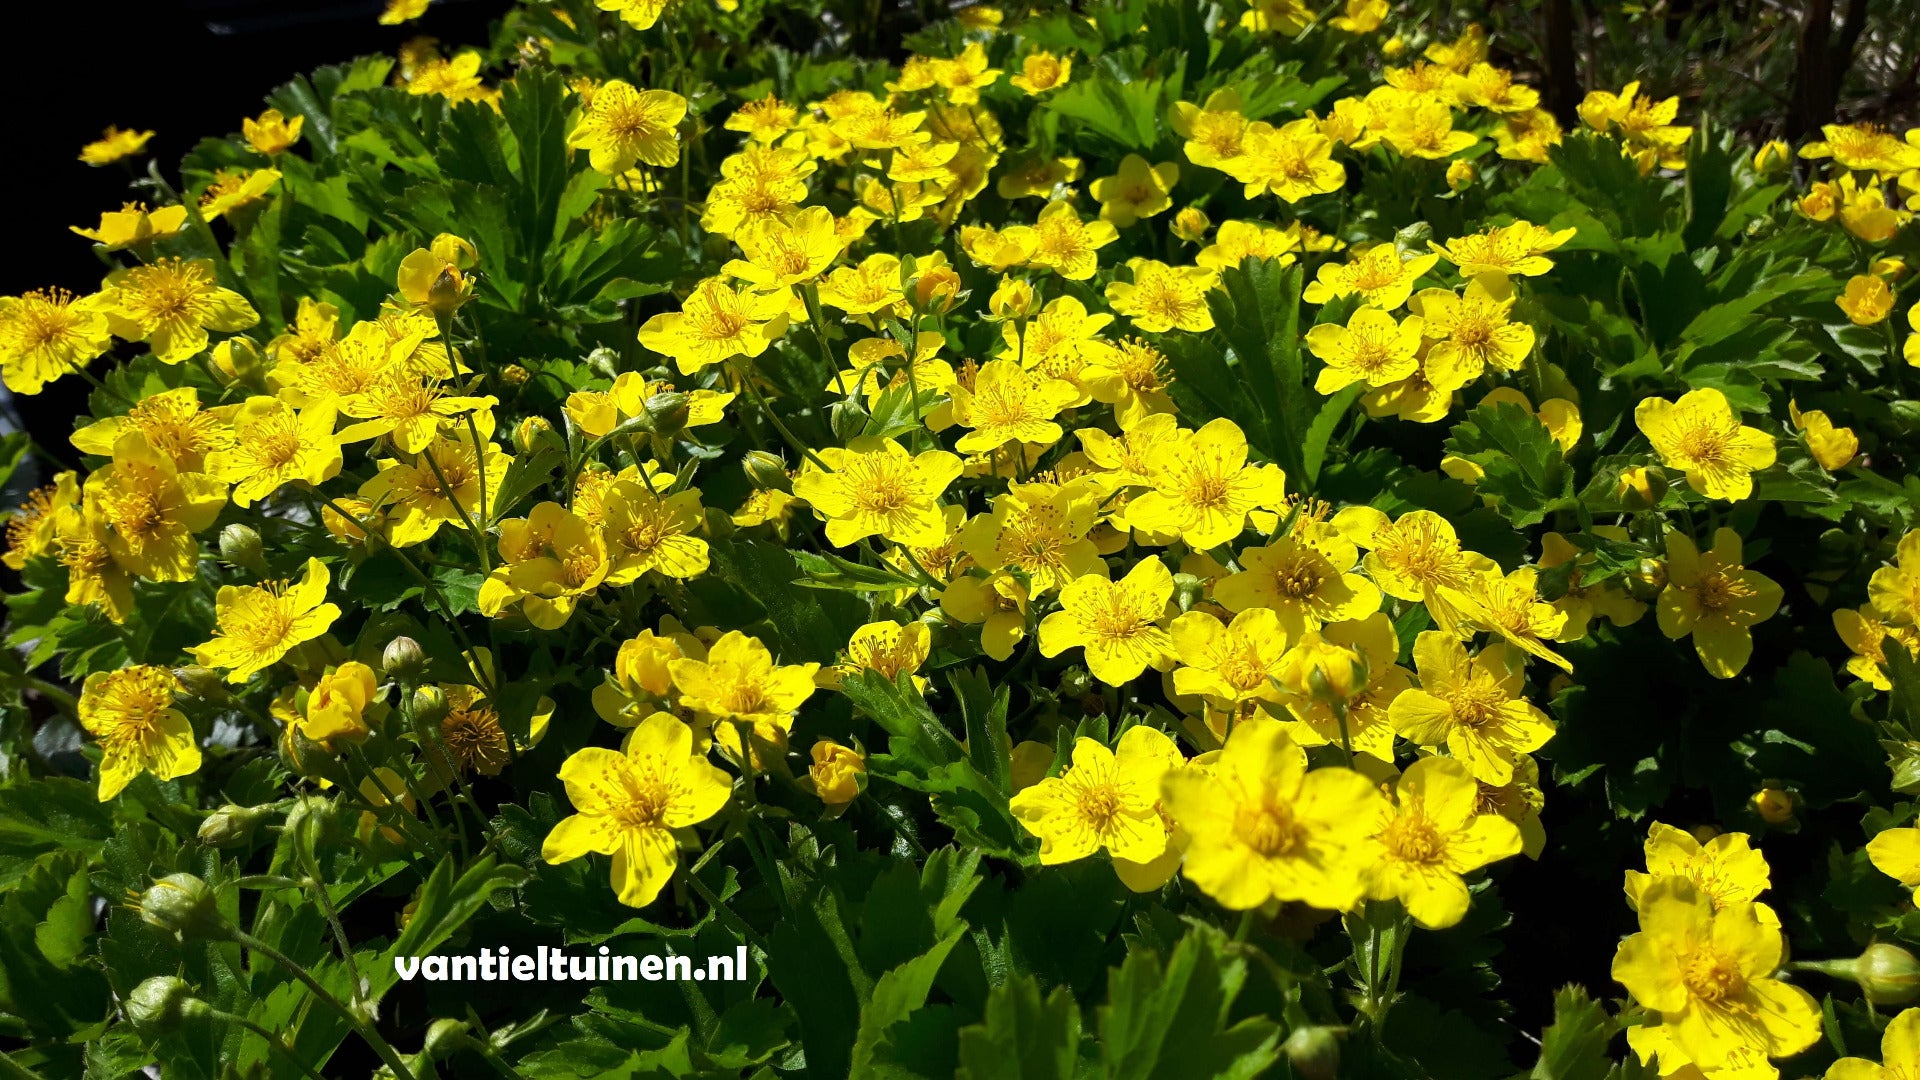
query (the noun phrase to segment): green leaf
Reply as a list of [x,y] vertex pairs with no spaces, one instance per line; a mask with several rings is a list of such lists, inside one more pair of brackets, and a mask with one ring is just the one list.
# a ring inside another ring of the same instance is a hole
[[1319,476],[1329,443],[1339,423],[1367,389],[1365,383],[1353,383],[1332,395],[1320,407],[1306,433],[1302,448],[1302,478],[1298,483],[1311,491]]
[[1259,1077],[1279,1059],[1282,1029],[1269,1018],[1250,1018],[1228,1027],[1226,1021],[1247,974],[1246,960],[1227,956],[1227,937],[1212,927],[1194,926],[1163,962],[1156,951],[1133,950],[1109,980],[1109,1003],[1099,1010],[1099,1047],[1105,1075],[1113,1080],[1171,1080],[1188,1077]]
[[1165,84],[1162,80],[1141,80],[1122,83],[1108,77],[1098,76],[1084,80],[1077,80],[1051,95],[1045,106],[1050,111],[1077,121],[1089,132],[1124,150],[1144,151],[1153,147],[1159,137],[1162,95]]
[[567,98],[570,93],[560,74],[550,69],[525,67],[502,86],[501,115],[513,137],[517,157],[515,172],[518,182],[515,217],[520,229],[520,253],[529,264],[536,265],[555,234],[558,209],[568,185],[569,153],[566,143]]
[[493,855],[485,855],[473,861],[464,871],[456,871],[453,857],[443,858],[435,867],[419,894],[417,906],[405,929],[365,975],[370,985],[369,992],[376,1000],[398,981],[394,958],[424,956],[443,943],[487,905],[493,892],[503,888],[515,888],[525,883],[529,875],[521,866],[499,863]]
[[1040,983],[1029,976],[1017,976],[995,988],[988,997],[982,1023],[963,1028],[959,1036],[960,1080],[1067,1080],[1075,1076],[1081,1033],[1081,1017],[1071,991],[1059,986],[1043,998]]
[[75,851],[90,855],[99,851],[116,830],[108,807],[99,802],[93,785],[66,776],[18,780],[0,788],[0,886],[12,885],[40,854],[57,850]]
[[1530,1080],[1604,1080],[1613,1064],[1606,1051],[1613,1032],[1613,1025],[1604,1008],[1592,1000],[1583,988],[1570,985],[1560,990],[1555,996],[1555,1021],[1542,1034],[1540,1059],[1529,1075]]
[[965,751],[935,715],[909,677],[903,675],[897,682],[876,671],[865,670],[844,676],[840,692],[862,713],[870,717],[891,735],[913,747],[926,760],[934,764],[944,764],[960,760]]
[[888,1029],[922,1007],[947,956],[965,935],[964,925],[949,933],[925,953],[886,972],[875,983],[871,997],[863,1006],[852,1052],[850,1077],[858,1078],[880,1075],[872,1068],[875,1050],[886,1036]]
[[1315,408],[1305,381],[1298,324],[1303,273],[1297,264],[1282,268],[1277,260],[1248,258],[1223,272],[1219,289],[1208,292],[1207,299],[1217,326],[1231,347],[1239,372],[1234,393],[1252,401],[1259,424],[1245,433],[1249,441],[1264,457],[1281,465],[1289,477],[1305,478],[1308,474],[1301,434],[1312,426]]
[[544,447],[530,455],[517,455],[511,463],[496,492],[491,495],[494,521],[510,515],[521,501],[548,484],[565,463],[565,454],[552,447]]
[[865,566],[830,553],[817,554],[794,549],[791,555],[806,575],[795,580],[793,584],[807,588],[860,592],[892,592],[920,587],[918,581],[891,569]]
[[1574,475],[1545,425],[1527,409],[1516,403],[1504,401],[1474,409],[1457,425],[1446,443],[1447,452],[1476,464],[1485,472],[1476,485],[1479,493],[1497,499],[1499,512],[1517,527],[1533,525],[1574,496]]

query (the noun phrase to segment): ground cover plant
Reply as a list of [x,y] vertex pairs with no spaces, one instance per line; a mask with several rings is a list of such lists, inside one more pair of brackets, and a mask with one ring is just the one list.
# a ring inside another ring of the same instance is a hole
[[[1874,123],[1902,107],[1898,41],[1814,3],[1845,44],[1776,117],[1762,89],[1686,100],[1626,78],[1570,97],[1558,54],[1631,76],[1634,32],[1734,57],[1727,13],[1610,12],[1577,50],[1517,15],[1352,3],[1130,0],[999,8],[686,0],[533,0],[509,7],[487,48],[426,41],[297,77],[179,163],[147,160],[143,131],[108,131],[81,158],[130,174],[128,202],[73,230],[101,255],[104,277],[0,299],[0,377],[22,402],[63,378],[92,385],[69,437],[85,468],[19,433],[0,438],[0,469],[41,479],[7,520],[7,646],[0,654],[0,1070],[9,1076],[776,1077],[1898,1077],[1920,1075],[1920,916],[1920,529],[1920,307],[1914,307],[1920,133]],[[446,978],[434,958],[560,948],[574,961],[550,975]],[[671,955],[737,979],[613,978],[594,958]],[[394,0],[383,20],[417,19],[426,0]]]

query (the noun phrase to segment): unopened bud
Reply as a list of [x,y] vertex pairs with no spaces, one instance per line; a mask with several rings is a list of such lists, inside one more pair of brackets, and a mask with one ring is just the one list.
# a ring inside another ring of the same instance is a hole
[[420,1056],[430,1061],[439,1061],[449,1056],[461,1048],[468,1036],[469,1027],[467,1023],[453,1019],[443,1018],[434,1021],[428,1028]]
[[229,802],[205,818],[197,831],[197,838],[201,844],[217,848],[230,848],[242,846],[249,842],[260,823],[268,819],[273,813],[272,806],[244,807]]
[[914,284],[915,305],[920,311],[943,314],[952,309],[957,301],[962,283],[960,277],[951,267],[943,265],[931,268],[917,278]]
[[1920,962],[1904,948],[1888,943],[1874,943],[1857,957],[1845,960],[1805,961],[1790,965],[1795,969],[1817,971],[1834,978],[1852,981],[1859,985],[1868,1001],[1876,1005],[1900,1005],[1920,997]]
[[404,681],[418,680],[427,670],[428,662],[423,649],[415,639],[403,635],[395,638],[387,645],[382,654],[382,669],[387,678]]
[[522,419],[514,428],[514,442],[517,450],[524,454],[530,454],[543,446],[551,445],[555,442],[553,425],[544,417],[533,414]]
[[1475,168],[1472,163],[1465,160],[1456,159],[1448,167],[1445,174],[1445,181],[1450,190],[1456,192],[1462,191],[1473,183],[1476,175]]
[[791,481],[783,460],[770,452],[756,449],[747,452],[742,456],[741,467],[756,488],[791,492]]
[[173,669],[174,678],[182,696],[205,701],[216,702],[225,700],[229,695],[225,682],[216,671],[200,666],[190,665]]
[[259,347],[252,339],[244,337],[232,337],[221,342],[212,349],[210,368],[216,379],[224,383],[239,383],[252,387],[264,387],[265,365]]
[[1337,1029],[1321,1026],[1295,1028],[1283,1045],[1283,1050],[1295,1075],[1304,1080],[1334,1080],[1339,1071],[1340,1051]]
[[334,839],[339,826],[339,811],[333,800],[317,795],[309,795],[296,800],[286,816],[285,831],[294,836],[303,850],[318,851]]
[[431,726],[440,724],[449,713],[450,706],[445,693],[436,685],[428,684],[415,689],[411,701],[414,717],[422,723]]
[[1171,224],[1172,231],[1178,239],[1189,242],[1199,242],[1211,228],[1211,222],[1205,212],[1198,208],[1190,206],[1179,211],[1174,217]]
[[1793,151],[1784,140],[1774,139],[1760,146],[1753,155],[1752,163],[1755,170],[1764,175],[1770,175],[1790,169],[1794,159]]
[[849,397],[828,407],[831,428],[836,438],[845,443],[862,435],[870,418],[870,414],[857,398]]
[[282,761],[294,774],[310,779],[325,780],[337,784],[347,782],[347,775],[341,762],[322,744],[305,735],[299,724],[288,724],[282,731],[279,750]]
[[222,559],[263,578],[269,571],[263,556],[263,544],[259,533],[253,527],[240,523],[234,523],[225,527],[219,535],[219,548]]
[[141,896],[139,908],[142,919],[150,924],[189,939],[221,939],[229,936],[231,929],[219,910],[215,892],[204,880],[191,874],[177,873],[158,879]]
[[513,363],[505,366],[499,371],[501,381],[508,386],[515,387],[521,386],[528,382],[532,376],[530,370],[519,364]]
[[1034,294],[1031,285],[1020,279],[1004,278],[989,299],[989,308],[992,315],[1001,319],[1022,319],[1031,315],[1034,304]]
[[1780,825],[1792,820],[1794,812],[1794,798],[1791,793],[1777,788],[1766,787],[1755,793],[1751,800],[1753,808],[1760,818],[1770,825]]
[[211,1007],[194,996],[192,987],[177,976],[155,976],[138,984],[123,1003],[125,1015],[139,1033],[150,1038],[162,1037],[179,1031],[185,1023],[202,1018],[210,1012]]
[[653,431],[665,435],[675,434],[684,429],[690,417],[690,399],[687,394],[677,391],[665,391],[649,396],[644,403],[644,409]]
[[1625,469],[1620,473],[1615,489],[1615,498],[1629,511],[1645,510],[1657,506],[1663,500],[1668,488],[1667,479],[1663,470],[1656,466],[1642,466]]

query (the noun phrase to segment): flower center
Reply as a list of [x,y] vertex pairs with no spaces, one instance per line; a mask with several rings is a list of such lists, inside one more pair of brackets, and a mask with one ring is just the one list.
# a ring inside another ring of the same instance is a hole
[[1720,954],[1709,947],[1694,951],[1682,959],[1682,978],[1694,998],[1707,1003],[1717,1003],[1741,993],[1746,987],[1746,980],[1733,958]]
[[1446,851],[1445,839],[1428,819],[1418,814],[1403,814],[1394,818],[1381,834],[1381,842],[1393,858],[1400,861],[1425,865],[1435,864],[1441,861]]
[[1267,800],[1256,803],[1242,804],[1235,813],[1234,833],[1249,847],[1263,857],[1278,857],[1293,854],[1305,845],[1304,830],[1299,827],[1289,809]]

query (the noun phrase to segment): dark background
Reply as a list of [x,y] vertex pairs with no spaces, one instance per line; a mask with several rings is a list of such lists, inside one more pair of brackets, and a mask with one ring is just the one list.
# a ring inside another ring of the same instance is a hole
[[[488,25],[509,7],[508,0],[435,0],[423,19],[396,28],[377,24],[383,0],[117,0],[107,4],[44,3],[7,5],[16,53],[0,70],[0,100],[8,103],[2,128],[10,158],[5,185],[10,221],[6,258],[0,258],[0,296],[57,286],[82,294],[96,289],[105,271],[89,241],[70,232],[69,225],[95,226],[102,211],[113,210],[133,196],[127,181],[145,170],[145,158],[95,168],[76,160],[80,149],[109,125],[158,132],[147,148],[176,183],[178,161],[200,139],[239,131],[241,118],[262,112],[266,94],[298,73],[372,53],[393,53],[401,43],[421,33],[440,39],[445,49],[486,43]],[[67,440],[73,417],[84,410],[85,382],[69,377],[31,399],[0,397],[0,407],[50,453],[78,462]]]

